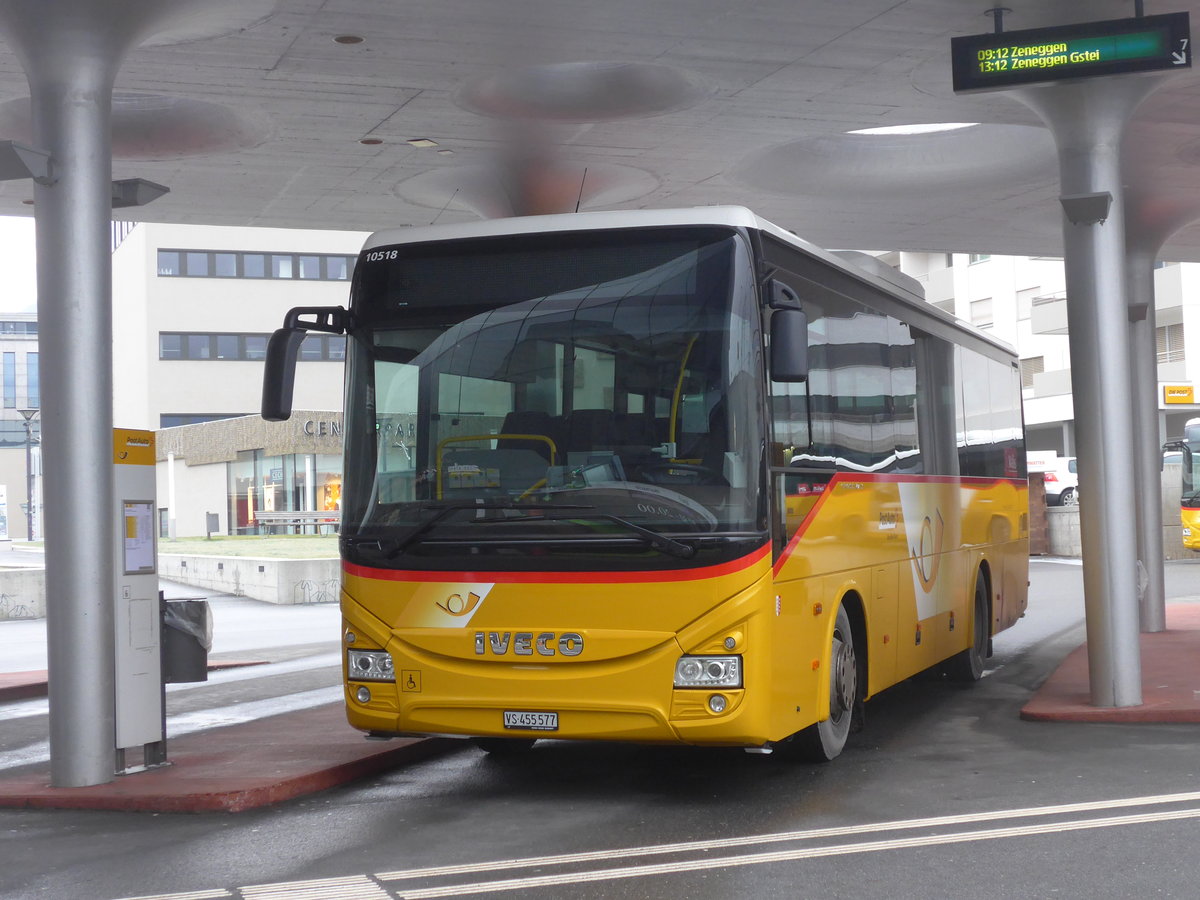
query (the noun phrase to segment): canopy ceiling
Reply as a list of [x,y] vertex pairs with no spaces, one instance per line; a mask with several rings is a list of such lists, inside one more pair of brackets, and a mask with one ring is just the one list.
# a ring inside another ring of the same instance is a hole
[[[740,204],[823,246],[1060,255],[1057,165],[1050,135],[1027,107],[1000,93],[955,96],[951,91],[950,38],[992,30],[991,3],[956,0],[425,0],[191,0],[201,14],[175,24],[129,54],[119,74],[114,102],[114,178],[142,177],[171,187],[168,196],[123,215],[155,221],[370,230],[524,212]],[[1200,219],[1200,72],[1199,68],[1167,74],[1136,117],[1126,151],[1142,218]],[[1130,0],[1005,0],[1010,30],[1134,15]],[[30,141],[28,86],[16,55],[0,44],[0,138]],[[1200,227],[1177,232],[1161,255],[1167,259],[1200,261]],[[0,184],[0,214],[31,214],[29,183]],[[854,130],[934,123],[976,123],[973,127],[915,134],[863,135]],[[1200,22],[1200,2],[1146,3],[1148,14],[1188,10]]]

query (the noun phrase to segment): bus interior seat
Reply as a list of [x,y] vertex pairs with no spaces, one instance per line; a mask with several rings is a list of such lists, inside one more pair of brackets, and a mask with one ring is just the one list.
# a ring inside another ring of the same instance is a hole
[[[561,458],[564,452],[558,417],[539,410],[515,410],[506,414],[500,431],[500,435],[540,435],[554,441],[557,454]],[[551,452],[550,445],[544,441],[525,438],[500,437],[497,441],[497,449],[513,449],[534,450],[549,463]]]

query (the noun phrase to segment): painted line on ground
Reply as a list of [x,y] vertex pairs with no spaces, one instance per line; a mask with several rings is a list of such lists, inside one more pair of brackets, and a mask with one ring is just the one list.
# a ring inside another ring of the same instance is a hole
[[1200,807],[1186,810],[984,830],[932,835],[755,854],[595,870],[575,873],[453,885],[415,890],[397,890],[397,896],[403,900],[426,900],[430,898],[528,889],[663,875],[671,875],[744,866],[771,864],[850,854],[928,847],[1006,838],[1030,836],[1200,818]]
[[1058,805],[1001,810],[917,819],[899,820],[764,834],[736,838],[716,839],[523,858],[395,871],[377,874],[381,880],[388,881],[499,871],[509,869],[571,864],[677,853],[704,852],[765,844],[924,828],[932,828],[1024,818],[1031,818],[1200,801],[1200,791]]
[[357,875],[216,890],[124,898],[128,900],[206,900],[210,898],[239,897],[248,900],[410,900],[523,890],[659,876],[666,876],[757,865],[768,865],[862,853],[934,847],[973,842],[1200,819],[1200,806],[1098,817],[1024,823],[1010,826],[914,835],[763,852],[688,859],[428,887],[410,887],[385,883],[439,876],[479,874],[517,868],[539,869],[546,866],[626,860],[632,857],[684,853],[707,854],[710,850],[760,846],[773,843],[856,835],[869,836],[884,832],[977,824],[1023,818],[1039,818],[1200,801],[1200,792],[1184,792],[903,820],[707,840],[414,869],[368,875]]
[[[257,701],[253,701],[191,712],[168,717],[166,735],[168,739],[209,729],[250,722],[273,716],[337,702],[345,696],[342,686],[338,685]],[[50,758],[48,741],[41,741],[0,754],[0,770],[46,762]]]
[[[166,684],[167,693],[173,693],[255,679],[337,666],[341,665],[341,653],[336,652],[243,668],[220,670],[209,673],[207,681]],[[40,698],[26,701],[17,701],[0,706],[0,721],[44,715],[48,715],[48,699]]]

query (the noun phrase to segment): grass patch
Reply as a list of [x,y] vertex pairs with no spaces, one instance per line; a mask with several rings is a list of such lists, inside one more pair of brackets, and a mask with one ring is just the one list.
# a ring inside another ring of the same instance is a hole
[[335,558],[339,555],[337,535],[298,535],[230,536],[214,535],[210,540],[203,537],[170,539],[160,538],[158,544],[158,553],[196,556],[225,556],[294,559]]

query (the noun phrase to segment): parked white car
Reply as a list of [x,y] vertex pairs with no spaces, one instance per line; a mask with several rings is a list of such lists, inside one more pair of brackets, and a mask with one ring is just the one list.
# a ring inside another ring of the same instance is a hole
[[1075,506],[1079,502],[1077,469],[1075,457],[1058,457],[1042,470],[1045,487],[1046,503],[1050,505]]

